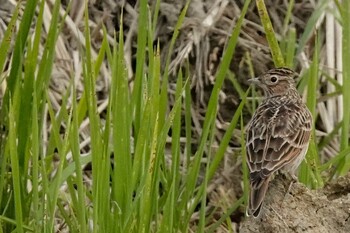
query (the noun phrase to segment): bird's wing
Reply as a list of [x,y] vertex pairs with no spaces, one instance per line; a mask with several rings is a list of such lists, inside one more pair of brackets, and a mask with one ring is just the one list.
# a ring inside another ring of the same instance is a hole
[[310,138],[312,126],[312,118],[310,113],[304,104],[288,103],[290,104],[281,105],[277,107],[265,105],[259,106],[253,117],[247,129],[247,140],[246,144],[248,161],[248,165],[250,169],[250,179],[252,188],[257,188],[261,186],[263,181],[275,171],[290,163],[300,155],[304,151],[308,144]]

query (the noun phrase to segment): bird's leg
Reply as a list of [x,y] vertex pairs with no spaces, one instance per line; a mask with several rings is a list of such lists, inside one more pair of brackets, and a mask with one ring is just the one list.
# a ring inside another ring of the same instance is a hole
[[285,196],[290,192],[292,187],[294,183],[298,182],[298,179],[294,174],[290,177],[292,177],[292,179],[290,183],[286,193]]
[[290,180],[291,180],[287,190],[283,198],[282,203],[283,203],[288,193],[291,191],[293,184],[298,182],[298,178],[295,174],[294,172],[290,172],[286,173],[283,173],[283,174],[286,178],[290,178]]
[[289,173],[291,178],[292,178],[288,188],[287,191],[287,193],[289,193],[293,184],[298,182],[298,178],[295,173],[295,171],[290,171]]

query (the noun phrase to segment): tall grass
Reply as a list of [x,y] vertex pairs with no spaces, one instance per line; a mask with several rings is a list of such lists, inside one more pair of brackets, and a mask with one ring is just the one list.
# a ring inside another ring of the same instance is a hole
[[[45,1],[33,1],[25,7],[24,21],[18,31],[10,75],[7,81],[8,87],[2,108],[3,121],[10,133],[5,138],[2,158],[5,164],[11,164],[11,171],[4,165],[1,170],[1,184],[4,191],[1,198],[2,214],[2,231],[13,231],[52,232],[57,231],[57,221],[63,221],[71,232],[149,232],[188,231],[193,213],[198,204],[202,205],[199,228],[202,232],[207,228],[206,197],[206,186],[213,176],[223,156],[244,105],[242,102],[216,155],[212,154],[206,168],[206,178],[204,183],[198,186],[197,182],[205,149],[211,151],[210,143],[215,134],[215,119],[218,102],[218,94],[228,69],[238,38],[244,15],[248,10],[249,1],[246,2],[241,16],[228,44],[213,92],[204,124],[204,132],[197,151],[192,155],[191,120],[191,97],[188,70],[178,75],[174,106],[168,111],[168,103],[167,78],[172,48],[168,53],[166,67],[162,75],[160,67],[160,46],[153,48],[153,31],[159,8],[159,1],[152,16],[148,10],[147,2],[141,0],[139,17],[137,63],[133,90],[129,90],[128,79],[124,59],[123,28],[119,33],[115,43],[109,46],[106,31],[96,59],[92,54],[87,5],[85,5],[85,40],[80,50],[81,55],[84,85],[84,91],[81,99],[77,101],[76,86],[73,80],[62,99],[60,110],[56,113],[49,98],[48,89],[55,53],[55,44],[66,19],[59,17],[60,1],[55,1],[50,27],[46,40],[42,57],[38,59]],[[97,110],[96,82],[103,59],[111,66],[111,85],[105,123],[102,122]],[[85,117],[88,117],[91,140],[89,156],[81,157],[80,150],[79,127]],[[182,113],[186,116],[186,144],[187,152],[185,166],[180,166],[183,157],[180,144]],[[81,168],[89,162],[92,166],[92,187],[86,186]],[[170,128],[172,132],[171,166],[166,162],[165,155],[166,141]],[[181,14],[174,31],[171,49],[174,45],[188,7],[189,1]],[[37,3],[40,4],[32,41],[28,34]],[[43,133],[47,112],[50,119],[50,134],[47,142],[43,142]],[[6,48],[13,36],[10,26],[1,45]],[[17,9],[9,26],[14,24],[17,17]],[[6,58],[3,54],[0,59],[2,68]],[[25,72],[20,72],[19,67],[24,64]],[[61,126],[66,132],[61,136]],[[27,182],[31,183],[31,189],[26,186]],[[238,202],[232,212],[242,203]],[[72,159],[68,159],[67,155],[72,155]],[[24,85],[19,84],[23,78]]]

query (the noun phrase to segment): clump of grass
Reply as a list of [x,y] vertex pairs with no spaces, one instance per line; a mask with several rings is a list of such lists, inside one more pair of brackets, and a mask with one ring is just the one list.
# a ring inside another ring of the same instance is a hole
[[[77,101],[76,84],[72,80],[56,114],[47,90],[55,56],[55,45],[65,20],[59,16],[60,2],[55,0],[50,27],[44,46],[43,56],[38,61],[39,47],[45,2],[40,0],[37,22],[34,31],[34,40],[30,40],[28,34],[37,1],[33,1],[25,7],[25,18],[18,32],[7,90],[2,108],[2,117],[4,124],[9,126],[9,133],[3,142],[3,155],[11,155],[3,158],[4,164],[11,164],[11,173],[2,165],[1,188],[8,187],[2,194],[1,203],[3,210],[3,230],[29,231],[36,232],[57,231],[57,222],[64,222],[70,232],[141,232],[188,231],[196,206],[201,205],[200,223],[198,227],[202,231],[207,228],[206,197],[206,189],[226,151],[232,132],[235,128],[244,105],[246,94],[242,92],[243,100],[217,152],[211,152],[210,144],[215,134],[215,122],[219,92],[224,80],[237,43],[242,23],[250,1],[246,2],[226,49],[209,104],[203,128],[203,134],[196,152],[192,154],[191,143],[191,99],[189,81],[189,70],[185,71],[185,77],[180,70],[177,80],[174,106],[168,111],[168,68],[170,63],[171,53],[186,13],[189,2],[183,10],[176,25],[165,69],[162,75],[160,67],[160,46],[153,48],[155,21],[151,21],[151,16],[145,0],[140,2],[137,59],[134,88],[130,91],[124,58],[123,28],[119,31],[114,44],[108,45],[106,30],[97,57],[92,56],[87,5],[85,5],[85,43],[81,50],[82,67],[84,82],[84,91],[81,99]],[[107,110],[104,124],[97,109],[96,82],[101,64],[105,59],[111,68],[111,85]],[[82,157],[80,147],[79,128],[84,118],[88,118],[91,141],[89,155]],[[182,165],[184,156],[180,144],[182,114],[186,115],[186,162]],[[81,169],[87,162],[92,164],[92,187],[84,185],[84,175]],[[204,151],[209,151],[204,183],[198,185],[199,175]],[[170,128],[172,132],[171,166],[165,160],[165,148]],[[47,142],[43,143],[43,133],[47,111],[50,118],[50,134]],[[7,46],[12,35],[9,27],[1,46]],[[238,201],[222,221],[243,202]],[[10,25],[16,20],[18,10],[16,10]],[[25,66],[25,73],[19,72],[19,66]],[[7,56],[1,56],[1,68]],[[153,20],[157,20],[157,6],[154,13]],[[25,188],[28,182],[33,186],[29,189]],[[218,224],[209,227],[213,232]],[[61,125],[66,131],[61,135]],[[19,84],[23,78],[24,85]]]

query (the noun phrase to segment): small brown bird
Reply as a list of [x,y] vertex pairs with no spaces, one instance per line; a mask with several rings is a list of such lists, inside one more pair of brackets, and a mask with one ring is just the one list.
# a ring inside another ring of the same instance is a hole
[[295,177],[294,173],[304,158],[308,148],[312,127],[312,115],[302,100],[295,86],[294,78],[298,76],[295,72],[287,68],[276,68],[268,71],[257,78],[250,79],[251,83],[255,84],[264,91],[264,99],[258,107],[246,129],[247,135],[246,141],[247,157],[247,161],[250,172],[250,192],[248,214],[258,218],[262,205],[272,174],[280,169],[290,172],[293,177]]

